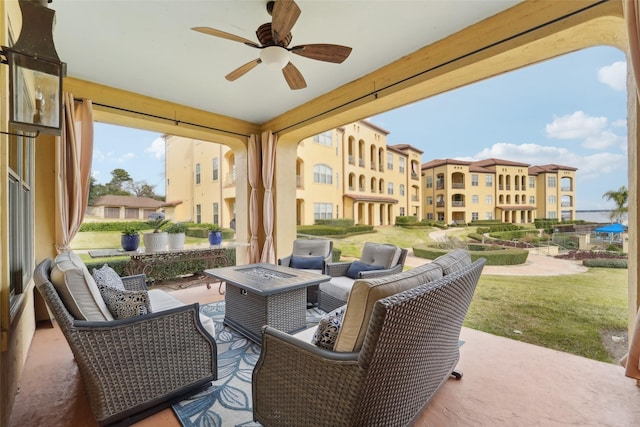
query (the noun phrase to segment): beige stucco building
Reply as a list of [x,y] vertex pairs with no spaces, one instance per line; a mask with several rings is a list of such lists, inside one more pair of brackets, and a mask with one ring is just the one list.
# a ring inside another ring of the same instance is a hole
[[[357,224],[380,225],[394,224],[396,216],[414,215],[421,218],[421,197],[419,171],[422,151],[407,144],[388,146],[386,140],[389,132],[367,121],[363,120],[318,134],[301,141],[297,148],[296,169],[296,206],[295,215],[296,225],[313,225],[316,219],[339,218],[351,218]],[[176,208],[176,220],[192,220],[196,222],[212,222],[227,227],[235,216],[235,161],[233,151],[223,145],[174,136],[165,136],[167,200],[179,200],[183,203]]]
[[424,209],[424,218],[432,220],[443,221],[448,224],[457,223],[466,223],[479,220],[495,220],[512,223],[531,223],[537,218],[555,218],[565,220],[575,219],[575,167],[556,165],[530,166],[529,164],[491,158],[474,162],[450,159],[436,159],[422,165]]

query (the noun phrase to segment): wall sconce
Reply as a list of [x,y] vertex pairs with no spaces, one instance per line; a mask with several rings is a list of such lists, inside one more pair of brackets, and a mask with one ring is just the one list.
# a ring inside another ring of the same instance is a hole
[[22,17],[22,28],[18,39],[12,47],[2,47],[2,55],[6,58],[1,62],[9,64],[9,122],[15,129],[60,135],[62,127],[62,112],[63,104],[62,89],[63,79],[66,74],[66,64],[60,61],[53,42],[53,28],[55,12],[47,7],[47,0],[19,0]]

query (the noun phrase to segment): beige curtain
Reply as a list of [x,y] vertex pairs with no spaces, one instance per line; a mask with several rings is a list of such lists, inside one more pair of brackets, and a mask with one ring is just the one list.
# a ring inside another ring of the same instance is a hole
[[257,263],[260,259],[260,250],[258,238],[260,218],[261,218],[259,207],[258,188],[260,177],[261,162],[260,157],[259,141],[257,135],[251,135],[248,140],[248,178],[251,189],[250,195],[249,212],[250,240],[248,250],[248,263]]
[[270,130],[262,133],[262,177],[264,189],[263,210],[263,225],[265,233],[265,240],[262,251],[261,262],[270,263],[275,263],[275,252],[273,240],[274,216],[274,206],[272,189],[275,166],[275,156],[277,139]]
[[[637,0],[625,0],[623,4],[625,19],[627,25],[627,29],[629,44],[629,53],[628,57],[631,62],[631,68],[635,83],[636,89],[636,94],[640,100],[640,90],[638,86],[640,75],[640,12]],[[633,333],[630,338],[629,352],[620,361],[625,368],[625,374],[626,376],[640,380],[640,309],[637,315]]]
[[64,93],[63,127],[61,137],[56,140],[56,181],[55,185],[56,199],[55,231],[55,243],[58,253],[70,250],[70,243],[79,229],[85,214],[88,200],[93,146],[93,125],[92,104],[90,100],[83,100],[83,102],[75,102],[72,94]]

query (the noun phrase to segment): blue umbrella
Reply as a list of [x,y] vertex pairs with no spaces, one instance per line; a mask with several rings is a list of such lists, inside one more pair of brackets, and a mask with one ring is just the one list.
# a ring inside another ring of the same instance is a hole
[[627,231],[627,227],[625,225],[617,223],[613,223],[615,224],[610,224],[605,226],[599,227],[595,229],[595,232],[618,233],[622,233]]

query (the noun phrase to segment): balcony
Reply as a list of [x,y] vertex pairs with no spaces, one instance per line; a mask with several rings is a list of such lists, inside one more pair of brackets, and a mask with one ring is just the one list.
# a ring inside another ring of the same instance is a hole
[[[457,367],[465,374],[460,381],[448,380],[417,418],[414,425],[455,426],[496,426],[583,425],[587,422],[592,425],[628,426],[640,424],[640,412],[637,408],[640,391],[633,380],[624,377],[622,367],[504,338],[463,327],[460,338],[465,342],[460,350],[460,360]],[[20,382],[20,392],[16,397],[9,427],[44,425],[52,427],[95,426],[73,356],[58,326],[38,328],[29,351],[25,372]],[[172,294],[186,303],[199,302],[203,304],[225,298],[204,286],[198,286],[176,291]],[[138,427],[179,427],[180,424],[171,409],[167,409],[132,425]]]
[[226,176],[225,177],[223,182],[223,186],[226,187],[234,187],[236,184],[236,180],[235,173],[228,173],[224,175]]
[[360,158],[359,157],[358,162],[359,167],[364,167],[365,163],[364,158]]
[[415,202],[419,201],[419,196],[415,195],[412,195],[411,197],[411,201]]
[[445,207],[445,203],[444,201],[440,201],[436,203],[436,207],[439,208],[443,208]]
[[465,207],[465,202],[463,201],[452,201],[451,204],[452,207]]
[[455,189],[464,189],[465,187],[465,186],[464,182],[453,182],[452,184],[452,188]]
[[443,190],[445,187],[444,183],[440,182],[437,182],[436,185],[436,190]]

